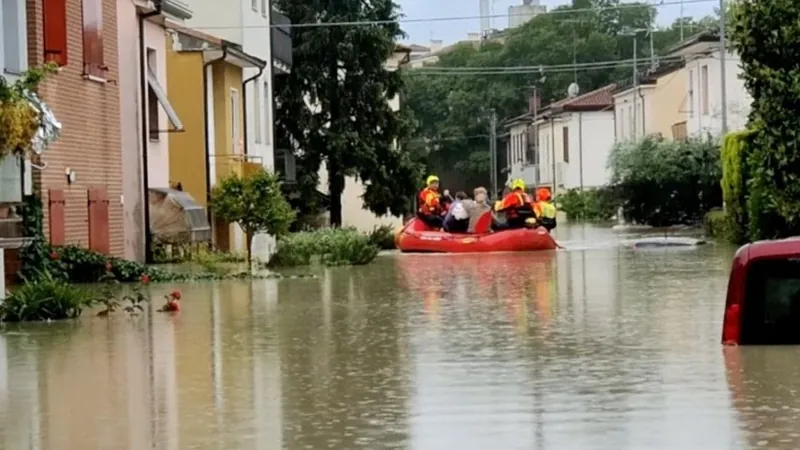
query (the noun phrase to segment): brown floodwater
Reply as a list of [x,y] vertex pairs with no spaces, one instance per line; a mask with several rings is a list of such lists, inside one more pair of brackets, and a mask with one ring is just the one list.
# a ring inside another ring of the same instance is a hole
[[733,249],[717,245],[692,249],[635,251],[622,242],[633,237],[597,227],[574,226],[556,230],[567,250],[551,253],[463,255],[383,255],[367,267],[327,269],[318,278],[153,286],[155,299],[177,287],[183,292],[183,311],[176,315],[153,313],[134,319],[121,315],[102,319],[89,314],[78,322],[6,327],[0,335],[0,448],[61,450],[168,449],[551,449],[798,449],[800,440],[800,348],[722,348],[719,343],[725,288]]

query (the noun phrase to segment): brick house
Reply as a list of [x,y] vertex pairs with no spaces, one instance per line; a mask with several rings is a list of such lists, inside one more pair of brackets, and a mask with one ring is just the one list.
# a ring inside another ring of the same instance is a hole
[[118,81],[117,9],[116,0],[27,0],[28,56],[30,66],[39,66],[47,62],[56,62],[61,68],[60,72],[42,84],[40,94],[62,124],[61,138],[47,149],[43,157],[46,169],[33,172],[34,184],[41,194],[45,215],[45,232],[53,244],[75,244],[117,256],[124,256],[124,239],[122,183],[122,159],[120,137],[120,95]]

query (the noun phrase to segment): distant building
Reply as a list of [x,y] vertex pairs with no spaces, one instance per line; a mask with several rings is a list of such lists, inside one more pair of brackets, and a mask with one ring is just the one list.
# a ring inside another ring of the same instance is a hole
[[539,0],[523,0],[522,5],[513,5],[509,7],[508,14],[508,28],[511,29],[519,27],[526,23],[538,15],[546,13],[546,7],[541,5],[540,4]]

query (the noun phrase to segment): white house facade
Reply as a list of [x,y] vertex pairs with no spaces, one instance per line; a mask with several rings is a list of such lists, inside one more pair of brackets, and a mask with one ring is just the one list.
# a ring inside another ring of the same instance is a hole
[[655,83],[651,84],[644,84],[617,92],[613,97],[614,101],[615,136],[617,142],[634,141],[653,133],[656,110],[652,100]]
[[610,182],[610,173],[607,167],[607,161],[615,142],[615,117],[612,94],[617,85],[610,85],[603,88],[575,97],[556,102],[544,108],[534,121],[534,126],[538,130],[539,144],[538,152],[539,172],[538,186],[548,187],[556,193],[571,189],[599,187]]

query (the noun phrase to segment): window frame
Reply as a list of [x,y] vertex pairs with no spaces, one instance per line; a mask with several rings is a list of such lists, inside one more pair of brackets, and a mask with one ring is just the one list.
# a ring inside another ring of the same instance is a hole
[[68,65],[69,61],[69,56],[67,32],[67,19],[66,0],[42,0],[42,20],[43,56],[46,63],[54,63],[61,67]]
[[709,85],[709,74],[708,65],[703,65],[700,72],[701,94],[701,111],[702,115],[708,115],[710,110]]
[[267,145],[272,144],[272,110],[270,98],[269,81],[265,79],[263,82],[262,92],[264,108],[263,121],[264,128],[263,143]]
[[[2,71],[1,75],[12,78],[8,80],[12,82],[28,68],[28,48],[27,27],[23,25],[27,23],[26,0],[3,0],[0,4],[0,39],[0,68]],[[16,54],[16,60],[13,67],[8,66],[8,56],[6,47],[9,42],[13,42],[15,44],[13,49]],[[15,7],[15,11],[6,11],[6,3],[12,3]],[[14,37],[13,41],[8,41],[7,37]]]
[[569,126],[562,126],[562,158],[564,163],[570,163],[569,132]]
[[94,80],[101,81],[105,81],[108,68],[105,64],[104,53],[105,49],[104,45],[103,0],[82,0],[82,20],[83,68],[84,77]]
[[257,145],[262,143],[262,128],[261,119],[262,115],[261,84],[256,80],[253,84],[253,119],[254,137],[254,141]]

